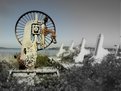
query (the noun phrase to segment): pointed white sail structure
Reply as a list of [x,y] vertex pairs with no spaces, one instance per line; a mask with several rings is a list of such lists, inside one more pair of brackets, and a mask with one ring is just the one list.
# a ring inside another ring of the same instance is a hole
[[83,60],[85,55],[90,54],[90,51],[86,49],[85,50],[85,45],[86,41],[83,37],[82,40],[80,48],[80,52],[77,57],[74,58],[76,63],[84,61]]
[[104,57],[109,54],[109,51],[103,48],[103,42],[104,38],[103,34],[99,34],[96,45],[94,55],[94,59],[99,59],[99,60],[104,58],[102,57]]
[[75,51],[73,47],[74,47],[74,42],[72,42],[72,43],[68,49],[68,50],[63,53],[63,57],[65,57],[72,56],[72,55]]
[[117,56],[119,48],[119,45],[115,45],[115,56]]
[[59,57],[61,57],[62,56],[64,52],[65,52],[67,51],[63,48],[64,44],[62,43],[60,48],[59,51],[56,56]]
[[73,49],[74,45],[74,40],[69,48],[69,51],[72,52],[76,51]]
[[118,44],[113,46],[115,46],[115,51],[114,56],[115,54],[116,59],[120,59],[121,58],[120,45]]

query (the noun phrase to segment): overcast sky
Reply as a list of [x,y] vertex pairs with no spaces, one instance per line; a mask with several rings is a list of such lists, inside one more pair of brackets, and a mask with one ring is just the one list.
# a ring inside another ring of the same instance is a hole
[[120,15],[121,15],[120,11],[121,1],[119,0],[71,0],[0,0],[0,46],[7,47],[20,47],[20,45],[16,39],[15,34],[15,30],[14,30],[17,19],[23,14],[28,11],[33,10],[37,10],[42,11],[48,14],[54,21],[56,26],[57,36],[57,40],[58,42],[56,46],[60,45],[62,42],[66,45],[70,45],[73,40],[78,45],[81,41],[83,36],[86,40],[86,45],[89,46],[95,46],[95,43],[97,39],[98,34],[101,33],[104,35],[104,46],[107,47],[112,47],[116,44],[119,44],[120,38],[119,39],[120,33],[120,23],[121,19]]

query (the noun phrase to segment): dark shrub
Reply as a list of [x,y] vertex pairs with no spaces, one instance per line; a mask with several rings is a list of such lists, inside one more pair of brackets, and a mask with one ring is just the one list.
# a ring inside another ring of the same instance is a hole
[[50,60],[47,56],[38,55],[37,58],[36,63],[36,67],[37,67],[50,66],[51,65]]

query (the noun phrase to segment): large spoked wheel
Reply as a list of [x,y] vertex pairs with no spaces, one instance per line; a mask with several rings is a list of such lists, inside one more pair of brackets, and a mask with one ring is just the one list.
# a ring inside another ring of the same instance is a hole
[[[28,12],[27,12],[20,17],[17,21],[15,27],[15,34],[18,41],[22,46],[22,42],[24,33],[24,29],[27,22],[30,21],[35,20],[36,14],[38,15],[38,21],[43,21],[43,20],[45,17],[46,15],[48,18],[48,22],[47,20],[46,26],[47,28],[53,30],[55,33],[56,31],[55,25],[52,19],[50,18],[52,17],[50,17],[46,14],[44,12],[38,11],[30,11]],[[47,45],[43,48],[47,48],[53,41],[51,37],[51,36],[50,32],[46,37],[45,35],[45,45]],[[37,48],[38,51],[43,49],[41,46],[41,44],[38,44],[38,50]]]

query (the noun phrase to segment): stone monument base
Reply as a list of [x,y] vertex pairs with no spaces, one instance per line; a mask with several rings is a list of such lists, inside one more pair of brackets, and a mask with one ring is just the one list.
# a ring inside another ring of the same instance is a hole
[[45,76],[50,77],[59,77],[60,76],[59,73],[58,69],[51,67],[42,67],[44,68],[40,68],[31,70],[26,69],[28,70],[9,70],[9,72],[8,81],[13,80],[17,80],[18,85],[19,84],[26,83],[28,85],[35,85],[35,83],[38,83],[42,81],[40,80],[43,80]]

